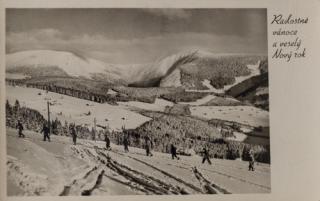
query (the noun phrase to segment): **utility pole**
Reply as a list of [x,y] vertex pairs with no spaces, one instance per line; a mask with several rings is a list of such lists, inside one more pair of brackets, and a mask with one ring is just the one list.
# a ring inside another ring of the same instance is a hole
[[108,122],[106,125],[106,130],[108,133],[110,128]]
[[96,119],[94,116],[94,124],[93,137],[94,141],[96,141]]
[[50,114],[49,101],[47,101],[47,105],[48,117],[48,122],[49,134],[51,135],[50,121]]

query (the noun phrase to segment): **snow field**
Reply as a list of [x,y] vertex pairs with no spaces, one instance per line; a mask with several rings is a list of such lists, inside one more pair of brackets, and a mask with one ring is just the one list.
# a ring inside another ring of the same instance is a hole
[[144,110],[155,111],[161,111],[163,112],[165,110],[166,106],[170,106],[171,108],[174,104],[172,102],[164,100],[165,99],[156,98],[155,103],[147,103],[136,101],[121,102],[117,102],[119,105],[124,107],[125,108],[136,108]]
[[269,126],[269,115],[268,111],[263,110],[252,106],[198,106],[196,107],[192,107],[190,108],[191,112],[192,115],[203,118],[208,119],[219,119],[236,122],[256,127],[262,126],[265,127]]
[[[270,165],[266,164],[256,164],[256,171],[252,172],[247,170],[248,166],[248,162],[212,159],[212,165],[205,164],[201,164],[201,157],[197,156],[188,157],[186,156],[179,156],[181,160],[172,160],[169,154],[154,152],[152,157],[145,156],[145,150],[133,147],[129,147],[130,153],[125,153],[122,146],[111,144],[112,150],[107,152],[104,148],[104,142],[96,142],[88,140],[79,140],[78,146],[71,145],[70,138],[62,136],[52,136],[52,143],[43,142],[40,134],[32,132],[26,132],[26,139],[21,139],[16,136],[16,132],[12,129],[7,128],[8,147],[8,160],[15,160],[22,168],[20,168],[21,172],[28,177],[32,176],[44,178],[41,182],[42,186],[47,187],[40,191],[40,195],[58,195],[63,192],[66,195],[80,195],[88,192],[92,195],[158,194],[186,193],[197,194],[208,193],[205,189],[203,181],[199,180],[193,169],[196,168],[201,173],[203,178],[209,181],[212,187],[218,187],[225,190],[230,193],[265,193],[270,192]],[[17,184],[26,195],[34,195],[33,189],[29,189],[21,184],[22,178],[13,177],[15,175],[14,168],[9,168],[8,173],[9,179]],[[30,153],[35,153],[35,155],[30,155]],[[41,155],[37,153],[46,153]]]
[[[122,126],[129,128],[134,128],[151,119],[131,111],[117,106],[113,106],[106,103],[105,104],[95,103],[90,101],[50,92],[47,93],[43,90],[29,88],[6,86],[6,94],[7,98],[11,104],[14,104],[15,100],[18,99],[21,106],[25,106],[38,111],[45,117],[47,117],[47,100],[54,104],[50,106],[51,115],[51,119],[58,118],[62,123],[66,120],[69,122],[74,122],[77,124],[86,124],[93,127],[94,118],[96,118],[98,124],[103,126],[107,125],[114,130],[120,130]],[[92,115],[86,115],[90,111]],[[41,95],[37,94],[41,93]]]

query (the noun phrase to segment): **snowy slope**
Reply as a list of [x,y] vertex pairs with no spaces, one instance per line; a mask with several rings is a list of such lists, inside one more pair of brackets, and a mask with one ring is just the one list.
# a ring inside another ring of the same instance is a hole
[[115,66],[109,66],[105,63],[101,61],[93,59],[81,57],[70,52],[59,51],[49,50],[32,50],[28,51],[24,51],[8,54],[6,56],[6,71],[12,71],[16,69],[25,67],[34,68],[48,68],[57,67],[63,71],[70,76],[75,77],[82,77],[91,79],[95,74],[107,74],[110,78],[112,75],[114,79],[119,79],[120,77]]
[[[6,86],[7,93],[6,95],[9,102],[13,104],[16,99],[20,101],[22,105],[38,111],[44,116],[46,116],[46,103],[49,99],[51,103],[55,103],[50,108],[52,119],[58,118],[62,123],[66,120],[69,122],[74,122],[80,125],[93,125],[93,119],[96,118],[97,124],[104,125],[110,125],[110,128],[114,130],[120,130],[123,125],[128,129],[135,128],[151,119],[134,112],[133,112],[128,109],[107,104],[93,103],[90,101],[59,94],[50,92],[46,93],[45,91],[37,89],[29,88]],[[84,115],[90,111],[93,115]],[[40,91],[41,95],[37,95]]]
[[[94,79],[98,77],[106,77],[112,80],[126,80],[130,83],[139,82],[143,82],[154,79],[160,79],[167,74],[174,65],[176,61],[184,57],[188,57],[189,53],[180,53],[163,58],[147,64],[133,64],[131,65],[109,64],[95,59],[87,58],[75,54],[71,52],[50,50],[30,50],[26,51],[23,51],[12,53],[6,55],[6,71],[12,73],[12,72],[17,73],[27,74],[29,73],[31,77],[33,73],[29,71],[26,73],[24,70],[28,68],[39,70],[53,68],[59,68],[63,73],[73,77],[82,77],[90,79]],[[52,76],[49,70],[47,76]]]
[[[181,81],[182,77],[182,69],[189,65],[195,73],[198,68],[198,63],[208,60],[226,57],[235,55],[221,54],[216,54],[209,52],[198,50],[179,52],[175,54],[167,56],[146,64],[128,64],[124,65],[118,64],[110,64],[98,60],[77,55],[71,52],[48,50],[29,50],[8,54],[6,56],[6,69],[7,73],[18,73],[36,77],[41,76],[62,76],[81,77],[91,79],[106,80],[115,83],[125,83],[130,84],[135,87],[180,87],[183,85]],[[251,70],[251,75],[236,77],[236,81],[233,85],[242,81],[252,76],[259,74],[259,64],[246,66]],[[210,91],[217,92],[218,90],[213,88],[207,80],[203,80],[203,85],[208,87]],[[198,74],[196,73],[190,74],[193,81]],[[232,86],[230,85],[226,85],[223,91]],[[211,69],[211,66],[206,67]]]
[[[191,62],[197,56],[195,51],[192,52],[182,52],[165,57],[158,60],[152,63],[148,64],[144,64],[132,67],[136,70],[134,71],[130,78],[132,80],[133,86],[156,86],[155,83],[163,87],[176,87],[180,85],[180,79],[178,74],[181,72],[176,70],[185,63]],[[175,75],[171,78],[165,78],[173,73]],[[178,79],[176,78],[174,77],[178,77]]]
[[13,196],[29,195],[52,195],[79,196],[84,193],[88,195],[106,195],[165,194],[197,194],[242,193],[270,193],[270,164],[257,164],[254,172],[248,170],[248,162],[233,160],[212,159],[213,165],[201,164],[202,158],[196,155],[190,156],[179,156],[181,160],[172,160],[169,154],[154,152],[152,157],[145,156],[145,150],[137,148],[130,147],[130,152],[124,153],[123,147],[111,144],[112,150],[107,152],[104,148],[106,143],[79,139],[76,146],[72,145],[70,137],[52,135],[52,142],[42,142],[42,134],[29,131],[25,131],[26,139],[17,138],[15,129],[7,128],[8,148],[8,161],[7,166],[9,194]]
[[171,74],[165,77],[161,80],[160,85],[162,87],[180,87],[182,86],[181,81],[181,70],[179,69],[175,69]]
[[269,112],[253,106],[197,106],[195,107],[191,107],[191,114],[194,116],[200,117],[206,119],[219,119],[229,121],[237,122],[242,124],[249,125],[255,127],[260,127],[258,126],[267,127],[269,126]]
[[[246,58],[252,58],[259,57],[254,55],[234,54],[217,54],[204,51],[198,50],[193,52],[177,54],[174,58],[176,63],[180,57],[187,57],[186,62],[179,65],[174,68],[171,72],[167,72],[167,75],[160,81],[160,86],[165,87],[178,87],[183,86],[189,91],[213,92],[218,93],[223,93],[227,90],[233,86],[238,84],[247,79],[260,74],[260,61],[254,64],[246,63],[246,67],[250,73],[247,75],[241,75],[235,76],[235,82],[231,84],[227,85],[225,83],[224,88],[218,89],[211,85],[210,80],[208,80],[210,76],[216,76],[220,74],[233,74],[232,69],[227,69],[227,71],[215,71],[216,66],[220,66],[223,65],[228,66],[227,60],[234,61],[236,57],[240,63],[242,57],[244,62]],[[207,88],[205,90],[198,87],[198,89],[190,89],[190,85],[195,88],[194,82],[201,77],[202,79],[200,85]],[[172,63],[165,62],[161,65],[168,66],[164,69],[172,69]],[[206,70],[207,78],[201,74],[201,70]],[[235,71],[244,71],[239,64]],[[185,84],[187,79],[189,83],[190,84]],[[216,65],[214,61],[219,61]],[[212,61],[212,65],[210,62],[207,61]],[[184,70],[188,69],[187,72]],[[232,65],[232,61],[230,64]]]
[[202,84],[208,88],[209,89],[203,90],[186,89],[188,90],[186,91],[195,92],[209,92],[220,93],[224,93],[229,89],[244,81],[260,74],[259,65],[260,67],[260,60],[257,64],[253,65],[247,65],[248,69],[250,70],[250,74],[246,76],[243,76],[235,77],[235,81],[234,83],[229,85],[225,85],[222,89],[217,89],[211,85],[209,80],[206,79],[202,81]]

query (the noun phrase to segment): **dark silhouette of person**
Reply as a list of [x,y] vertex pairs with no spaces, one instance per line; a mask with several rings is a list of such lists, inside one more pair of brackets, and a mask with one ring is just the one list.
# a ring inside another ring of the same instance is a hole
[[146,155],[149,156],[153,156],[152,152],[151,154],[152,143],[149,136],[146,136],[145,141]]
[[93,141],[97,140],[95,139],[96,135],[96,131],[93,127],[91,131],[92,139]]
[[204,164],[206,160],[207,160],[210,165],[212,164],[209,157],[209,152],[207,148],[205,147],[204,146],[202,153],[203,154],[203,158],[202,163]]
[[109,135],[105,135],[106,149],[109,150],[111,149],[110,144],[110,140],[108,136]]
[[177,150],[176,146],[175,146],[172,142],[170,151],[171,153],[172,159],[176,158],[177,159],[179,160],[180,159],[177,155],[176,149]]
[[41,133],[45,134],[44,135],[43,141],[46,141],[47,138],[50,143],[50,138],[49,133],[50,135],[50,130],[47,125],[47,124],[44,123],[43,126],[42,130],[39,132]]
[[124,151],[127,152],[129,152],[129,147],[128,149],[129,143],[129,141],[127,136],[124,136],[123,143],[124,147]]
[[253,171],[256,169],[254,168],[255,162],[254,155],[251,151],[249,158],[249,171]]
[[24,139],[25,135],[21,132],[25,129],[24,128],[21,122],[20,121],[19,119],[16,127],[18,130],[18,137],[23,137]]
[[71,135],[73,139],[73,144],[76,145],[77,135],[75,128],[75,126],[72,126],[70,130]]

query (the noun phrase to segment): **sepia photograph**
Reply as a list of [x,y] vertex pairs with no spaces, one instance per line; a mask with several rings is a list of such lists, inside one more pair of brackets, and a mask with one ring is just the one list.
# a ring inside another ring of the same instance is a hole
[[5,8],[5,99],[7,196],[100,196],[123,195],[179,195],[202,194],[260,194],[271,193],[271,158],[270,141],[267,8],[49,8]]

